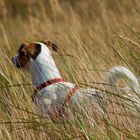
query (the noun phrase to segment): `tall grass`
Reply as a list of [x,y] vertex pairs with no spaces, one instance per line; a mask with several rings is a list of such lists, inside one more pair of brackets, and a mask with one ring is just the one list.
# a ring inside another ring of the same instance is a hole
[[103,90],[104,86],[96,83],[105,83],[105,75],[109,68],[115,65],[121,65],[129,67],[139,78],[139,53],[138,48],[140,41],[140,30],[139,26],[140,20],[140,4],[138,0],[105,0],[101,1],[95,0],[90,0],[86,1],[82,0],[71,0],[67,1],[61,0],[56,0],[22,1],[0,0],[1,13],[0,32],[0,139],[7,140],[13,140],[30,139],[34,140],[38,139],[42,140],[47,139],[88,139],[86,140],[95,139],[138,139],[140,138],[140,110],[134,102],[126,98],[123,93],[115,93],[107,92],[108,98],[104,97],[103,101],[99,101],[102,105],[102,109],[96,104],[92,103],[87,103],[82,107],[85,109],[79,109],[70,107],[72,110],[68,119],[56,119],[54,123],[46,117],[42,116],[39,110],[38,111],[31,99],[33,91],[29,74],[25,71],[19,71],[11,64],[11,58],[16,52],[22,42],[26,41],[30,42],[35,41],[39,41],[46,37],[55,43],[59,46],[59,52],[53,55],[57,65],[59,68],[63,77],[67,80],[76,83],[82,83],[90,87],[94,87]]

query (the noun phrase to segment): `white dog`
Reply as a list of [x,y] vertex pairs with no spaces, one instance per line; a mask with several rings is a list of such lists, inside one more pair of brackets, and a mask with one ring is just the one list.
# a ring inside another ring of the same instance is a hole
[[[66,82],[62,77],[51,55],[53,51],[57,51],[58,47],[54,44],[49,41],[44,41],[40,42],[28,43],[23,43],[20,47],[18,51],[18,54],[12,58],[12,61],[15,66],[21,69],[21,68],[28,67],[29,70],[31,74],[33,86],[36,88],[35,93],[33,96],[33,101],[39,106],[42,111],[46,113],[50,113],[50,110],[54,109],[58,111],[59,113],[63,113],[64,109],[71,99],[77,104],[86,98],[93,98],[93,95],[99,95],[99,93],[101,93],[94,89],[90,88],[81,88],[77,87],[74,83]],[[139,93],[139,83],[137,79],[133,74],[132,72],[127,69],[123,67],[115,67],[108,71],[109,72],[107,80],[109,84],[112,84],[115,89],[116,80],[119,78],[126,78],[129,80],[131,88],[135,91],[133,92]]]

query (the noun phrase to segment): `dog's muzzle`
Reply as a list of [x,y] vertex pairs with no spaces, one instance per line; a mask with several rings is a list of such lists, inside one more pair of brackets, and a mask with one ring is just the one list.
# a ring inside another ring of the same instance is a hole
[[12,62],[17,68],[21,68],[22,67],[20,63],[19,65],[18,55],[17,55],[13,57],[12,58]]

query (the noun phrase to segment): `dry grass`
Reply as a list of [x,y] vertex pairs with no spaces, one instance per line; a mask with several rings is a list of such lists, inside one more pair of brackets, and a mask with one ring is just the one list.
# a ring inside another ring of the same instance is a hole
[[26,1],[20,1],[0,0],[1,14],[0,33],[0,113],[0,139],[11,140],[15,140],[30,139],[34,140],[38,139],[42,140],[47,139],[101,139],[140,139],[140,111],[132,102],[127,99],[122,97],[122,93],[109,94],[110,99],[104,99],[106,112],[105,114],[100,111],[97,105],[86,103],[87,112],[80,113],[73,108],[73,113],[71,113],[69,120],[58,119],[55,123],[45,117],[41,116],[35,107],[31,100],[32,88],[30,78],[27,72],[17,70],[11,63],[11,58],[16,52],[21,42],[27,41],[29,42],[42,40],[42,38],[46,37],[56,43],[60,48],[58,53],[54,54],[54,58],[64,78],[69,81],[81,83],[84,83],[90,86],[102,89],[103,86],[95,83],[104,82],[106,71],[111,67],[115,65],[121,65],[129,67],[139,77],[140,72],[139,67],[139,53],[138,49],[140,41],[140,5],[139,0],[102,0],[104,1],[92,0],[85,1],[83,0],[72,0],[66,1],[62,0],[34,1],[30,0]]

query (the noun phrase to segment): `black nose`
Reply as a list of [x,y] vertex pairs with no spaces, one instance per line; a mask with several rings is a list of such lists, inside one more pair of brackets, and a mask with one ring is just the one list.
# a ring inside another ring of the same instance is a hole
[[12,62],[14,62],[14,58],[12,57],[11,61],[12,59]]

